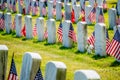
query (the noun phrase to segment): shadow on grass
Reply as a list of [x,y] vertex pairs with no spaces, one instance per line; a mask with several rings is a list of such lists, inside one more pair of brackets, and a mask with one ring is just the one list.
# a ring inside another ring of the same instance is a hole
[[95,55],[91,57],[96,60],[102,59],[108,57],[106,56]]
[[120,66],[120,62],[115,61],[111,63],[110,67],[113,67]]
[[45,43],[44,45],[46,46],[55,45],[55,43]]
[[74,53],[77,54],[86,54],[86,50],[85,52],[82,52],[78,50]]
[[95,26],[95,24],[88,24],[88,26]]
[[72,49],[74,47],[69,48],[62,46],[58,49],[65,50]]
[[26,38],[22,38],[22,41],[26,41],[28,39]]

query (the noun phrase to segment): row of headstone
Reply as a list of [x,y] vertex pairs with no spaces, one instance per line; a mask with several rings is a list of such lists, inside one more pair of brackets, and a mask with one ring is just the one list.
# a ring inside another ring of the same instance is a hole
[[[95,36],[96,40],[95,41],[95,53],[101,55],[101,56],[105,56],[106,54],[106,50],[105,45],[106,47],[105,40],[106,42],[105,37],[106,28],[105,30],[105,24],[99,23],[98,22],[95,26],[95,33],[96,31]],[[87,23],[83,22],[78,22],[77,26],[78,28],[77,30],[78,34],[77,32],[78,38],[77,42],[78,44],[78,50],[81,52],[85,52],[87,44]],[[63,26],[63,40],[62,44],[64,47],[68,47],[69,48],[73,46],[73,42],[69,37],[69,31],[71,22],[70,20],[66,20],[62,22]],[[56,43],[56,24],[54,19],[48,19],[46,25],[47,25],[48,39],[48,43],[52,44],[50,43]],[[44,18],[40,17],[36,19],[37,25],[36,23],[37,27],[38,39],[40,41],[43,41],[44,39],[44,27],[45,29],[44,22]],[[30,16],[25,16],[26,33],[26,37],[27,39],[31,39],[33,38],[32,31],[32,17]],[[21,14],[17,14],[16,17],[16,36],[20,37],[21,35],[21,31],[22,19],[21,21],[22,17]],[[7,12],[5,21],[6,29],[6,33],[10,34],[11,19],[11,15],[12,14],[8,13]]]
[[[37,72],[40,67],[42,58],[41,57],[38,53],[26,52],[23,57],[22,63],[22,67],[21,71],[20,80],[34,80],[35,77]],[[66,65],[62,62],[58,61],[50,61],[46,64],[45,75],[45,80],[66,80],[66,75],[67,69]],[[0,64],[3,66],[0,66],[0,80],[5,80],[7,67],[8,51],[8,49],[6,45],[0,45]],[[88,79],[96,80],[100,80],[100,77],[98,73],[94,70],[76,70],[74,76],[74,80],[90,80]]]

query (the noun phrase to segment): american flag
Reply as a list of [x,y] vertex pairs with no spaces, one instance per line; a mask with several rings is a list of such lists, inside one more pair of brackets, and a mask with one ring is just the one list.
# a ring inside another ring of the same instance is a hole
[[22,36],[26,36],[26,28],[25,23],[21,31]]
[[4,14],[3,14],[0,19],[0,29],[4,30],[5,28],[5,18]]
[[74,23],[75,21],[75,14],[74,9],[72,9],[71,14],[71,22]]
[[10,0],[9,7],[11,10],[12,8],[12,0]]
[[35,26],[33,28],[33,36],[37,36],[37,27],[35,23]]
[[39,68],[34,80],[44,80],[42,74],[41,69]]
[[103,9],[107,9],[107,5],[106,0],[103,0]]
[[6,1],[8,0],[3,0],[3,3],[1,5],[1,9],[4,10],[6,6]]
[[16,26],[16,24],[15,17],[12,24],[12,30],[15,30]]
[[96,11],[95,6],[91,11],[88,16],[88,18],[91,22],[95,22],[96,20]]
[[44,3],[42,8],[42,12],[43,16],[46,16],[47,12],[45,3]]
[[22,7],[24,3],[23,0],[20,0],[20,4]]
[[30,0],[29,7],[28,6],[29,10],[28,8],[29,14],[30,12],[32,8],[31,9],[31,4],[32,2]]
[[62,42],[63,33],[62,28],[62,24],[61,21],[57,32],[58,36],[58,41],[61,42]]
[[82,21],[85,21],[85,11],[82,7],[81,5],[81,15]]
[[36,1],[34,4],[33,11],[35,14],[36,15],[38,11],[38,7]]
[[109,47],[106,51],[109,55],[113,56],[118,60],[120,60],[120,34],[118,30],[117,30],[111,42]]
[[76,37],[76,33],[75,35],[74,29],[72,25],[72,23],[70,24],[69,35],[68,34],[69,38],[75,42],[77,42]]
[[14,0],[12,9],[14,13],[15,11],[16,13],[16,1]]
[[14,53],[13,55],[11,63],[10,71],[8,76],[8,80],[18,80],[18,78],[16,68],[15,64],[14,59],[13,57],[14,57]]
[[88,44],[94,46],[95,40],[95,33],[94,31],[90,37],[88,37],[87,42]]
[[106,28],[106,51],[107,49],[110,45],[109,35],[108,34],[108,30]]
[[104,23],[104,17],[103,12],[101,7],[100,12],[98,18],[98,22],[100,23]]
[[120,20],[119,15],[116,19],[116,25],[120,25]]
[[48,35],[47,28],[44,33],[44,39],[47,39],[48,37]]

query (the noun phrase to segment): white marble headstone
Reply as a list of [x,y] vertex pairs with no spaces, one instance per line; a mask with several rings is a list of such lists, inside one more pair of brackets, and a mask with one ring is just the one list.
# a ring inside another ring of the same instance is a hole
[[7,11],[10,12],[11,10],[9,6],[10,6],[10,0],[7,0]]
[[62,25],[63,25],[63,38],[62,45],[65,47],[69,48],[73,46],[73,42],[69,37],[69,32],[71,21],[69,20],[65,20]]
[[24,0],[25,8],[25,14],[30,14],[29,9],[30,0]]
[[98,73],[94,70],[76,70],[74,74],[74,80],[100,80],[100,77]]
[[61,7],[61,2],[56,2],[56,20],[61,20],[62,18],[62,13],[61,9],[62,5]]
[[85,22],[78,22],[77,25],[77,32],[78,40],[77,38],[78,44],[78,50],[81,52],[85,52],[87,44],[87,23]]
[[118,0],[117,5],[118,14],[120,15],[120,0]]
[[22,67],[21,71],[20,80],[34,80],[34,79],[39,68],[41,63],[42,58],[41,57],[38,53],[26,52],[24,55],[22,62]]
[[36,15],[35,11],[36,13],[36,10],[34,6],[34,5],[36,2],[36,0],[33,0],[32,3],[32,15],[35,16]]
[[65,20],[71,20],[71,13],[72,7],[71,9],[71,4],[67,3],[65,6]]
[[69,0],[64,0],[64,4],[65,6],[68,2],[69,4]]
[[43,10],[44,1],[42,1],[40,0],[39,3],[40,12],[40,16],[43,17],[42,8]]
[[97,4],[97,6],[103,6],[103,0],[96,0]]
[[51,61],[47,63],[45,73],[45,80],[66,80],[66,73],[67,69],[65,64],[63,62],[55,61]]
[[94,7],[95,1],[96,0],[89,0],[89,6],[90,4],[93,8]]
[[22,25],[22,15],[20,14],[16,14],[15,21],[16,19],[15,23],[16,21],[15,27],[16,25],[16,35],[17,37],[21,37],[21,33]]
[[87,5],[86,7],[85,5],[85,19],[87,23],[87,24],[91,24],[91,22],[88,17],[92,9],[93,9],[91,5]]
[[106,25],[103,23],[97,23],[95,26],[95,54],[97,55],[104,56],[108,55],[106,53]]
[[6,80],[6,76],[7,66],[8,52],[8,47],[5,45],[0,45],[0,80]]
[[53,1],[48,1],[48,19],[53,18],[52,9],[53,11]]
[[44,39],[44,18],[43,17],[39,17],[38,19],[37,17],[36,23],[37,21],[36,25],[37,23],[37,29],[38,37],[38,41],[43,41]]
[[25,20],[26,32],[26,38],[29,39],[33,38],[32,29],[32,17],[28,15],[26,17],[25,15]]
[[23,8],[20,4],[20,0],[18,0],[18,10],[21,15],[23,12]]
[[55,43],[56,41],[56,24],[54,19],[50,19],[48,20],[47,21],[47,26],[48,38],[48,43]]
[[6,13],[5,16],[5,26],[6,32],[8,35],[11,31],[12,22],[11,13]]
[[113,8],[109,9],[109,13],[108,11],[109,15],[109,28],[112,29],[113,29],[114,26],[116,26],[116,9]]
[[78,22],[80,15],[80,5],[74,5],[75,18],[75,22]]

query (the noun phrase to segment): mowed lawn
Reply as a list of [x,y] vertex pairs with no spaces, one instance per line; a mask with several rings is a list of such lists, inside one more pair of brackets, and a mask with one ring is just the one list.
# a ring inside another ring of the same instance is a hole
[[[45,68],[48,61],[61,61],[65,63],[67,67],[67,71],[66,80],[74,80],[74,74],[75,70],[88,69],[92,69],[97,71],[101,78],[101,80],[120,80],[120,76],[119,78],[120,72],[120,63],[116,62],[115,58],[111,57],[112,56],[103,57],[95,56],[95,53],[89,54],[87,52],[83,53],[78,52],[77,47],[77,43],[74,43],[74,46],[71,48],[64,48],[61,43],[52,44],[48,44],[47,41],[39,42],[36,37],[30,40],[26,40],[24,37],[18,38],[16,37],[15,32],[13,32],[10,34],[6,34],[5,31],[0,31],[0,44],[4,44],[8,46],[9,49],[8,56],[7,72],[6,79],[7,77],[9,72],[12,56],[13,52],[15,53],[15,57],[14,58],[17,70],[17,72],[20,79],[20,75],[22,63],[22,59],[25,52],[32,52],[39,53],[41,56],[42,58],[41,69],[44,77],[45,75]],[[94,30],[94,24],[88,26],[88,35],[89,37]],[[104,14],[105,20],[106,26],[107,29],[109,25],[108,20],[108,12]],[[109,8],[112,7],[117,0],[107,0],[109,4],[108,5]],[[113,30],[108,30],[109,32],[110,41],[112,39],[114,34]],[[34,16],[32,20],[32,24],[34,27],[34,25],[38,16]],[[56,22],[56,29],[58,29],[59,23],[61,22],[57,21]],[[74,28],[77,34],[77,28],[76,24],[73,24]],[[15,14],[12,14],[12,21],[15,16]],[[24,15],[22,19],[23,24],[21,25],[24,25]],[[45,24],[47,19],[48,18],[45,18]]]

